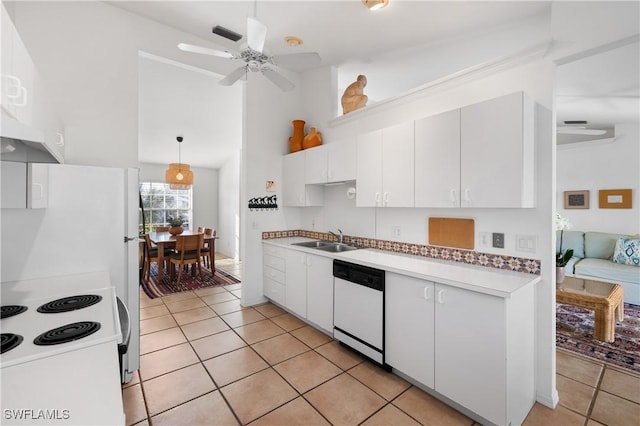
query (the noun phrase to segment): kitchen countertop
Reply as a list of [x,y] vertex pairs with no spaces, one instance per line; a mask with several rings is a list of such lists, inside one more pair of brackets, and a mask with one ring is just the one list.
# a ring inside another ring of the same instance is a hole
[[423,257],[368,248],[364,248],[347,252],[335,253],[293,245],[295,243],[316,240],[302,237],[293,237],[276,239],[263,240],[263,244],[271,245],[288,249],[292,249],[316,255],[328,257],[384,270],[390,272],[409,276],[500,297],[509,298],[511,294],[528,285],[538,283],[541,279],[540,275],[529,274],[461,263],[432,259]]

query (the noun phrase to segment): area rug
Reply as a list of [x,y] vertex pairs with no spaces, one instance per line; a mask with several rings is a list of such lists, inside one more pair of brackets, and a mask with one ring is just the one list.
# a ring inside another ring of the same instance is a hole
[[586,309],[569,305],[556,303],[556,346],[560,347],[613,365],[640,372],[640,306],[624,303],[624,322],[616,322],[615,333],[615,341],[611,343],[602,342],[593,338],[594,312]]
[[141,285],[148,297],[155,298],[169,295],[175,293],[211,287],[223,286],[240,283],[237,278],[217,268],[214,275],[211,270],[203,267],[203,279],[201,279],[198,273],[193,277],[187,272],[183,272],[179,286],[177,283],[177,273],[176,279],[172,280],[169,273],[165,273],[161,280],[158,280],[157,265],[152,264],[149,279],[142,281]]

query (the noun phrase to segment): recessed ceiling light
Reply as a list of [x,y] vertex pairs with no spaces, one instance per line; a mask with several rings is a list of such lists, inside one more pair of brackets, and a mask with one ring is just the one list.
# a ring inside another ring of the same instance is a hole
[[362,0],[362,3],[369,9],[373,11],[381,9],[387,6],[389,2],[389,0]]
[[290,46],[299,46],[303,44],[303,40],[301,38],[294,36],[286,36],[284,39],[286,43]]

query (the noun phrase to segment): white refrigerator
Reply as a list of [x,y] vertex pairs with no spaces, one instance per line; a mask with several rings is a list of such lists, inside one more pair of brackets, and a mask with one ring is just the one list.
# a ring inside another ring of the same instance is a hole
[[[127,305],[130,314],[131,336],[126,357],[123,362],[127,382],[139,367],[139,251],[138,240],[139,206],[138,169],[130,169],[53,164],[31,164],[33,175],[38,175],[38,182],[30,182],[37,190],[41,203],[32,203],[43,208],[4,208],[0,209],[1,233],[1,258],[0,283],[13,281],[106,271],[118,297]],[[4,188],[11,182],[3,182]]]

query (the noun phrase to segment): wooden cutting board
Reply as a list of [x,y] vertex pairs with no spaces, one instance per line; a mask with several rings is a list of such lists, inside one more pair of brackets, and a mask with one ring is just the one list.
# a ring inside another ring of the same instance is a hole
[[474,249],[475,225],[474,219],[444,218],[430,217],[428,220],[428,240],[430,245],[449,247],[455,248]]

